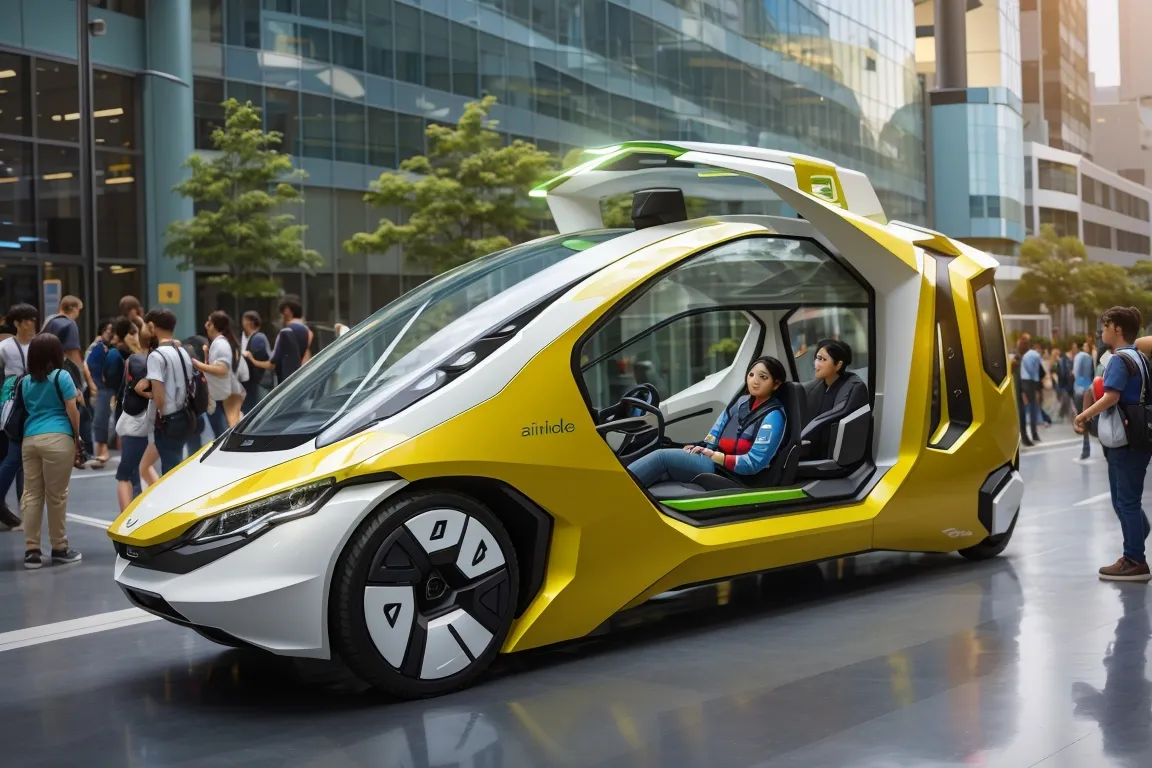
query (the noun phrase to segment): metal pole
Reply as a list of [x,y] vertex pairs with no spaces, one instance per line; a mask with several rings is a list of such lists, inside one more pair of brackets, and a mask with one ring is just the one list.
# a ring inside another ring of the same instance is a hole
[[934,24],[935,46],[937,62],[937,89],[958,89],[967,87],[966,13],[967,5],[966,0],[935,0],[934,13],[935,17]]
[[89,8],[87,0],[77,0],[77,29],[80,131],[80,164],[79,168],[81,216],[81,251],[88,267],[89,277],[84,298],[86,310],[84,323],[85,329],[94,329],[98,323],[97,254],[97,227],[95,205],[95,160],[94,111],[92,94],[93,88],[90,42]]

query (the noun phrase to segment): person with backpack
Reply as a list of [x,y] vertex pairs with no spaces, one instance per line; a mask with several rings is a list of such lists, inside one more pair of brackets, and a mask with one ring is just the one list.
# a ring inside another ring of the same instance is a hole
[[[1073,360],[1073,405],[1078,415],[1085,407],[1085,396],[1092,386],[1094,378],[1094,369],[1092,355],[1077,343],[1073,342],[1072,346]],[[1089,433],[1085,431],[1080,461],[1089,460],[1091,453]]]
[[31,570],[42,567],[41,533],[46,504],[52,563],[57,564],[73,563],[81,560],[81,554],[69,546],[66,530],[67,502],[72,468],[78,465],[80,456],[80,424],[76,389],[72,378],[64,369],[64,349],[59,339],[51,333],[40,333],[32,339],[27,352],[27,374],[17,381],[14,409],[23,410],[22,441],[22,459],[25,476],[25,491],[20,502],[25,530],[24,568]]
[[106,359],[113,345],[113,320],[103,323],[100,334],[89,348],[84,362],[89,376],[96,385],[96,393],[92,401],[92,432],[90,438],[92,442],[94,454],[91,464],[96,469],[104,468],[109,458],[109,428],[111,421],[111,402],[115,391],[119,384],[119,379],[113,376],[114,385],[109,387],[104,374]]
[[[0,402],[5,405],[5,414],[14,395],[16,381],[27,372],[27,352],[31,341],[36,334],[38,312],[35,307],[27,304],[16,304],[9,311],[7,317],[16,334],[0,342],[0,362],[3,366],[3,387],[0,391]],[[20,442],[9,439],[4,431],[0,429],[0,449],[4,457],[0,464],[0,523],[12,529],[21,527],[21,519],[7,505],[7,495],[14,481],[17,487],[17,504],[23,493],[24,479]]]
[[[146,472],[144,462],[155,427],[155,407],[147,374],[148,355],[133,349],[131,342],[137,335],[137,327],[125,316],[117,321],[115,335],[122,341],[109,354],[109,361],[122,360],[119,366],[121,383],[117,390],[117,414],[115,428],[121,442],[121,459],[116,471],[118,501],[121,513],[142,490],[142,477]],[[156,482],[154,476],[149,481]]]
[[211,313],[205,324],[205,329],[211,342],[202,348],[206,363],[193,359],[193,366],[204,375],[207,382],[209,399],[216,408],[209,407],[208,420],[215,437],[219,437],[229,428],[238,422],[245,393],[242,381],[248,379],[248,366],[240,351],[240,344],[233,331],[231,319],[226,312],[217,310]]
[[87,443],[91,438],[91,411],[84,403],[85,392],[95,397],[97,388],[85,366],[81,351],[80,334],[77,321],[83,309],[83,302],[74,295],[66,295],[60,300],[59,313],[47,319],[40,332],[52,333],[60,341],[65,354],[64,369],[72,377],[80,413],[80,433],[82,437],[82,453],[87,454]]
[[161,474],[166,474],[182,462],[186,440],[202,432],[203,423],[200,417],[206,412],[207,393],[187,351],[174,337],[177,322],[174,313],[165,309],[153,309],[144,316],[145,327],[156,345],[147,358],[147,375],[156,409],[154,439],[161,460]]
[[275,371],[277,386],[284,381],[311,358],[310,347],[313,340],[313,333],[304,322],[302,308],[299,302],[291,298],[286,298],[279,306],[284,324],[276,337],[270,359],[266,361],[257,360],[250,349],[245,353],[248,363],[262,369]]
[[1142,324],[1141,314],[1137,308],[1113,307],[1102,314],[1102,338],[1114,351],[1103,372],[1103,394],[1089,407],[1076,417],[1073,427],[1082,434],[1089,420],[1100,414],[1098,429],[1107,462],[1111,499],[1123,536],[1123,555],[1114,563],[1099,570],[1100,579],[1119,581],[1148,581],[1152,578],[1145,554],[1145,541],[1152,529],[1141,503],[1146,473],[1152,454],[1152,437],[1143,413],[1146,401],[1150,398],[1148,361],[1136,348],[1137,335]]

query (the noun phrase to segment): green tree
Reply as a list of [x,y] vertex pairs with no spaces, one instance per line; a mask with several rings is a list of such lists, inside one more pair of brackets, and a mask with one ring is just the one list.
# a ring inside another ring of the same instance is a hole
[[455,128],[431,124],[426,132],[430,152],[403,161],[398,171],[384,172],[363,199],[374,206],[401,210],[403,224],[383,217],[374,233],[358,233],[343,245],[350,252],[383,252],[394,246],[402,247],[407,260],[436,274],[537,235],[545,216],[542,204],[528,197],[528,191],[555,167],[554,157],[519,139],[504,147],[488,115],[497,100],[489,95],[480,101],[468,103]]
[[1026,270],[1012,295],[1013,303],[1019,311],[1038,312],[1042,304],[1052,311],[1070,304],[1077,304],[1081,297],[1082,287],[1077,276],[1078,270],[1088,262],[1084,245],[1077,237],[1060,237],[1051,225],[1043,225],[1038,236],[1027,238],[1021,247],[1019,264]]
[[281,288],[273,276],[274,269],[298,270],[318,266],[323,262],[318,253],[303,246],[302,238],[305,227],[295,223],[295,216],[281,212],[284,205],[302,200],[300,190],[285,180],[302,180],[306,175],[293,169],[291,159],[276,149],[283,139],[281,133],[264,131],[260,114],[250,103],[242,104],[231,98],[225,102],[225,127],[214,129],[210,141],[218,154],[209,160],[195,153],[184,164],[191,176],[173,189],[182,196],[197,202],[198,211],[192,219],[172,223],[168,229],[167,255],[180,261],[180,269],[225,268],[225,273],[210,276],[209,282],[239,298],[279,296]]

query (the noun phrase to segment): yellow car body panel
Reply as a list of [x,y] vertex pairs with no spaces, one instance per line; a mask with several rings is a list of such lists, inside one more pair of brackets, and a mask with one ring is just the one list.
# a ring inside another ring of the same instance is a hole
[[[931,415],[935,294],[934,260],[881,225],[808,195],[804,196],[852,225],[846,229],[883,246],[901,270],[919,272],[919,305],[905,413],[887,415],[903,421],[899,457],[862,501],[735,523],[698,528],[666,514],[640,488],[599,434],[572,368],[580,339],[622,300],[660,272],[694,254],[734,238],[772,232],[762,224],[712,222],[652,245],[598,271],[557,301],[587,303],[585,315],[527,363],[498,394],[418,435],[369,430],[206,493],[126,534],[118,531],[140,502],[129,507],[110,529],[112,539],[142,547],[171,540],[199,521],[228,508],[326,477],[342,480],[389,471],[416,485],[447,477],[484,477],[506,483],[538,504],[554,521],[543,587],[509,632],[503,651],[518,651],[584,636],[620,610],[677,586],[877,549],[949,551],[984,539],[974,492],[985,478],[1016,455],[1017,425],[1011,380],[994,384],[981,368],[980,345],[971,282],[984,268],[961,254],[949,266],[973,409],[973,423],[948,451],[928,448]],[[147,493],[164,494],[164,480]],[[949,531],[969,532],[959,543]]]

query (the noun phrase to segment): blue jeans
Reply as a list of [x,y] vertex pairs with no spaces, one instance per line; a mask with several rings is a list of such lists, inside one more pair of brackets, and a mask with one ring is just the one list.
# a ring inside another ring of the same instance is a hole
[[1137,563],[1145,563],[1145,540],[1152,528],[1142,508],[1141,502],[1146,474],[1152,454],[1134,451],[1126,447],[1106,449],[1110,492],[1114,510],[1120,522],[1123,536],[1124,556]]
[[1043,389],[1040,382],[1024,380],[1022,384],[1024,397],[1029,401],[1024,405],[1032,436],[1038,435],[1038,428],[1043,418],[1042,414],[1041,401],[1043,394]]
[[17,508],[20,499],[23,495],[24,478],[22,461],[21,442],[17,441],[10,441],[4,433],[0,430],[0,444],[4,451],[4,456],[0,464],[0,504],[5,503],[9,489],[11,489],[14,479],[17,487]]
[[681,449],[659,449],[642,457],[628,466],[628,470],[634,475],[642,486],[649,487],[657,483],[667,481],[691,482],[698,474],[715,473],[717,466],[709,457],[700,454],[690,453]]
[[134,497],[141,494],[140,464],[148,445],[148,437],[121,436],[121,460],[117,468],[115,477],[118,482],[131,482]]
[[[161,475],[167,474],[184,460],[184,452],[187,439],[167,436],[157,429],[154,434],[155,444],[160,457],[161,469]],[[199,440],[198,436],[194,439]]]
[[109,441],[109,427],[111,419],[111,400],[114,394],[112,390],[98,386],[98,391],[93,406],[92,442],[107,445]]
[[214,411],[207,415],[208,423],[212,430],[214,439],[220,437],[228,428],[226,416],[224,410],[224,401],[216,401],[216,406]]

